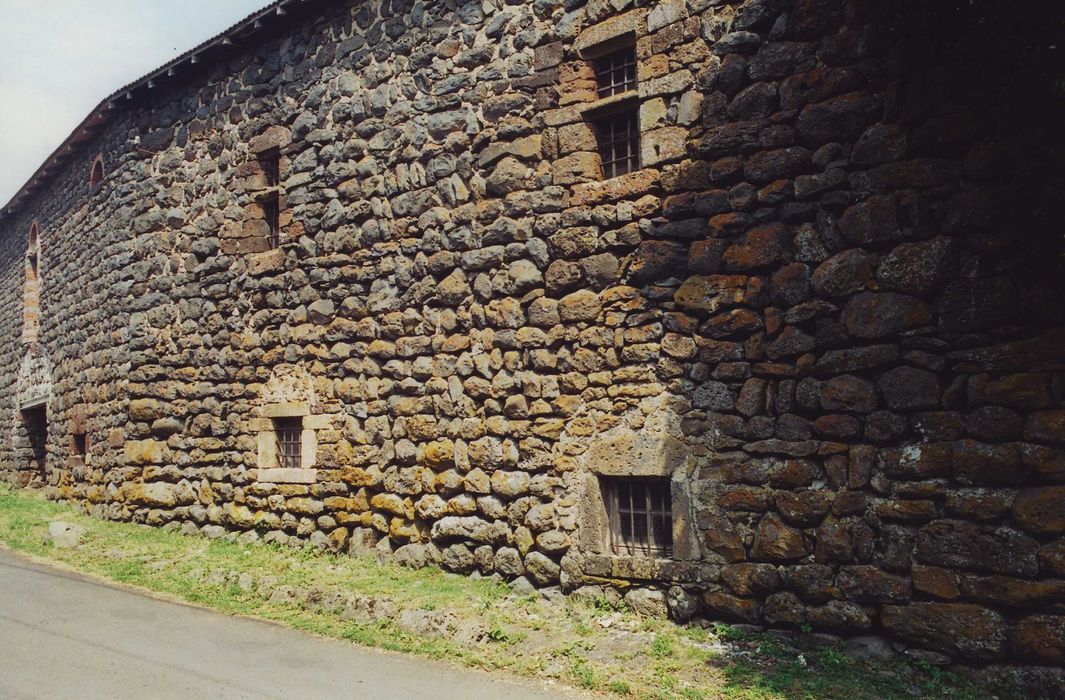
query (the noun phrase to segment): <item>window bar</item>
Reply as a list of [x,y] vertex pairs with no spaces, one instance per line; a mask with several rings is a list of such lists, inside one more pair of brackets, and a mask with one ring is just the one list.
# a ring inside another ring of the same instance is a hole
[[637,83],[635,47],[630,47],[604,58],[597,62],[596,78],[598,86],[597,93],[600,98],[609,97],[636,89]]
[[275,249],[279,247],[280,243],[279,218],[280,213],[279,200],[277,193],[275,192],[262,201],[263,214],[268,226],[268,244],[271,249]]
[[636,517],[635,506],[634,485],[628,482],[627,487],[629,502],[629,518],[630,522],[629,539],[629,551],[630,555],[634,554],[637,547],[636,536]]
[[653,521],[652,484],[646,484],[644,491],[646,508],[645,513],[647,532],[647,540],[645,544],[648,555],[654,552],[657,541],[655,537],[655,531]]
[[604,177],[611,178],[629,173],[639,169],[638,158],[638,132],[635,113],[626,113],[602,121],[599,125],[602,167]]
[[266,179],[267,186],[271,187],[275,187],[279,185],[280,166],[280,150],[275,148],[264,153],[260,158],[260,163]]

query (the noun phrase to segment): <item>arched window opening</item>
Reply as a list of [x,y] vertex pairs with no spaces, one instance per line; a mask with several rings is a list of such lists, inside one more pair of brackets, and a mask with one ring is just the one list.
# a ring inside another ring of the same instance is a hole
[[40,302],[39,227],[36,221],[31,224],[27,242],[27,248],[25,268],[25,277],[23,301],[24,313],[23,342],[28,343],[34,343],[38,339],[40,323]]
[[98,187],[102,183],[104,176],[104,167],[102,157],[98,155],[95,159],[92,166],[89,182],[90,188]]

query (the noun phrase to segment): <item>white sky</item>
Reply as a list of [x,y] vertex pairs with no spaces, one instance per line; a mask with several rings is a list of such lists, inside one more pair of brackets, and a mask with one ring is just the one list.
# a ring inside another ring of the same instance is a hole
[[5,205],[30,176],[102,99],[120,87],[158,67],[267,4],[270,0],[0,0],[0,207]]

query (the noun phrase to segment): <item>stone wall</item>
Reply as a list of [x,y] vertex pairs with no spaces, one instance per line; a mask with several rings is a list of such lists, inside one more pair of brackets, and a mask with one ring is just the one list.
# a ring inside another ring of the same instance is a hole
[[[30,221],[39,220],[44,253],[40,351],[52,364],[48,482],[55,497],[80,502],[99,515],[218,535],[312,542],[335,550],[377,547],[413,564],[426,561],[595,594],[621,589],[640,606],[669,605],[673,613],[895,637],[927,657],[1059,665],[1065,661],[1065,380],[1060,237],[1054,225],[1054,77],[1040,73],[1039,17],[987,17],[981,5],[956,10],[827,1],[403,2],[339,3],[127,111],[23,212],[2,222],[4,357],[18,365],[22,264]],[[600,107],[589,57],[605,43],[629,40],[637,46],[642,170],[602,182],[589,108]],[[618,556],[609,549],[599,479],[618,475],[668,477],[672,488],[673,552],[669,559]],[[272,461],[271,421],[281,415],[301,418],[307,468],[280,470]],[[12,479],[23,464],[12,373],[4,373],[2,457]],[[271,250],[262,196],[271,186],[263,161],[278,153],[281,247]],[[87,464],[68,456],[71,426],[82,419],[91,440]],[[82,183],[98,150],[109,174],[95,192]]]

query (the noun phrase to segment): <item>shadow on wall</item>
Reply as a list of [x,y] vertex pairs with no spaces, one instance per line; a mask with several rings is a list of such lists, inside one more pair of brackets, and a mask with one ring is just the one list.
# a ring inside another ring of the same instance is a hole
[[[574,585],[629,578],[673,580],[700,596],[703,609],[716,617],[852,632],[881,629],[936,653],[987,660],[1012,652],[1037,663],[1062,663],[1023,611],[1047,603],[1022,596],[1026,578],[1065,576],[1059,537],[1065,518],[1043,521],[1065,475],[1062,334],[1065,249],[1060,227],[1062,81],[1050,32],[1062,22],[1047,9],[1023,13],[992,3],[871,3],[797,2],[777,43],[714,49],[720,60],[696,79],[705,93],[702,124],[689,137],[690,160],[663,188],[668,194],[627,271],[637,296],[604,301],[604,313],[626,312],[626,340],[649,344],[626,347],[621,375],[659,381],[661,393],[620,419],[604,411],[589,420],[599,429],[582,458],[586,473],[674,474],[675,562],[640,568],[606,555],[588,538],[562,562]],[[991,592],[988,574],[1003,577],[1003,591]],[[583,517],[604,511],[592,498]]]

